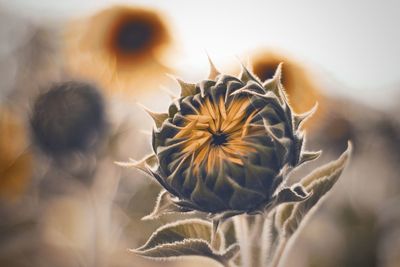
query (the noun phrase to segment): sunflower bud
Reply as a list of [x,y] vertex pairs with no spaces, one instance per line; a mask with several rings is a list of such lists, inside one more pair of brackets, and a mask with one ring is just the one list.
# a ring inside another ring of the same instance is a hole
[[262,82],[244,67],[239,77],[219,74],[211,62],[212,69],[209,79],[196,84],[191,84],[178,80],[182,89],[181,96],[171,104],[167,113],[149,113],[155,119],[156,127],[153,132],[153,147],[154,153],[143,161],[131,164],[153,176],[171,195],[175,205],[182,210],[195,210],[213,214],[223,214],[227,217],[242,213],[255,213],[262,212],[275,205],[283,202],[302,201],[310,195],[299,185],[285,188],[284,183],[288,171],[306,161],[315,159],[320,153],[303,151],[303,135],[300,129],[301,123],[315,111],[299,115],[294,114],[288,103],[281,81],[281,64],[272,79]]

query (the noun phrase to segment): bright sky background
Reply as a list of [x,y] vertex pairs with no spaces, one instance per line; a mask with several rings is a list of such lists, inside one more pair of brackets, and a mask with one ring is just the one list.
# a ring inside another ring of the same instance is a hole
[[[117,3],[128,3],[156,7],[168,16],[177,35],[181,53],[177,65],[180,69],[197,71],[203,76],[207,69],[205,51],[210,54],[218,65],[236,64],[238,56],[259,47],[275,47],[319,68],[321,72],[326,73],[335,81],[346,86],[336,89],[370,102],[376,99],[382,103],[388,99],[388,95],[400,90],[400,1],[357,0],[353,1],[336,0],[332,1],[290,1],[286,0],[272,1],[251,0],[243,1],[225,1],[143,0],[134,1],[76,0],[59,1],[49,0],[0,0],[0,4],[37,19],[57,19],[94,13],[97,9]],[[396,95],[400,99],[400,92]],[[391,101],[396,101],[392,96]]]

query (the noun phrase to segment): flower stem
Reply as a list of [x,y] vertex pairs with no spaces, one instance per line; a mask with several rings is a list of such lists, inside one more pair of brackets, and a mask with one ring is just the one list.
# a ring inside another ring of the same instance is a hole
[[282,261],[283,255],[285,251],[287,244],[287,238],[283,238],[280,242],[275,254],[272,262],[271,267],[278,267]]
[[240,246],[241,266],[242,267],[252,267],[251,250],[251,246],[249,238],[250,238],[249,232],[249,228],[247,219],[245,215],[234,216],[233,220],[236,237],[237,240]]

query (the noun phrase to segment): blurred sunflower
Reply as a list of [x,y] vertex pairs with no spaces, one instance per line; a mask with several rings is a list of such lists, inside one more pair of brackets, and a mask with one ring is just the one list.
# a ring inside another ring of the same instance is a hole
[[272,78],[275,72],[276,67],[280,62],[284,62],[284,67],[282,70],[282,84],[283,84],[291,106],[295,112],[302,113],[313,107],[317,101],[319,104],[319,109],[318,114],[315,114],[307,123],[306,127],[316,121],[323,112],[324,106],[324,98],[316,83],[314,82],[305,65],[299,63],[287,56],[265,50],[253,54],[250,58],[252,65],[254,74],[264,81]]
[[[162,15],[153,10],[141,8],[122,6],[115,6],[102,11],[88,18],[73,22],[67,27],[66,40],[66,60],[70,72],[74,75],[93,80],[106,89],[115,92],[123,92],[129,95],[136,95],[144,92],[150,88],[158,87],[161,79],[165,78],[164,72],[171,72],[171,69],[164,64],[166,53],[172,42],[167,25]],[[148,79],[149,75],[153,78]]]
[[77,81],[69,81],[52,84],[47,92],[40,94],[34,102],[30,123],[34,141],[43,151],[55,158],[59,158],[74,152],[85,152],[90,151],[96,148],[104,136],[107,128],[105,110],[103,98],[96,87],[89,83]]
[[27,150],[28,144],[27,132],[22,122],[10,109],[2,107],[4,108],[0,108],[0,198],[7,199],[13,201],[18,199],[23,194],[27,187],[32,173],[32,154]]

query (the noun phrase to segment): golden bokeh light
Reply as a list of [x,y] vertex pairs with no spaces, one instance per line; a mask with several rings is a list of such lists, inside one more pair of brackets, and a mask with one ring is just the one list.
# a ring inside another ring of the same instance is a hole
[[250,56],[250,61],[252,65],[253,71],[262,81],[272,78],[277,66],[283,61],[284,66],[282,70],[282,83],[288,96],[289,101],[294,111],[298,113],[302,113],[305,112],[311,108],[318,102],[319,106],[318,111],[305,125],[307,127],[320,117],[324,109],[324,98],[322,93],[316,82],[312,80],[311,76],[305,65],[287,56],[267,50],[259,51]]
[[32,173],[32,155],[27,151],[28,143],[27,132],[21,119],[16,116],[8,109],[4,108],[0,108],[0,132],[1,136],[0,141],[0,198],[7,200],[16,201],[25,191],[30,181]]

